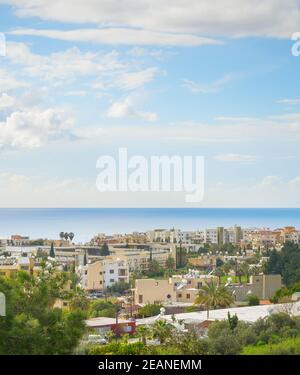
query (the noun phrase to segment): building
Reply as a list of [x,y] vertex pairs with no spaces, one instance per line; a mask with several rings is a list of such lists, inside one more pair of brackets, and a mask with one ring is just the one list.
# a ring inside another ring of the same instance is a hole
[[261,274],[261,275],[250,276],[250,282],[246,284],[229,284],[228,287],[232,292],[235,297],[235,301],[246,301],[249,295],[253,295],[257,296],[261,300],[267,300],[273,296],[277,290],[281,288],[282,284],[281,275],[265,275]]
[[[258,320],[269,316],[272,314],[280,312],[286,312],[287,310],[291,310],[291,314],[295,316],[300,316],[300,303],[298,302],[291,304],[264,305],[254,306],[239,307],[220,309],[210,310],[209,315],[209,321],[222,320],[228,320],[228,312],[232,316],[237,315],[238,319],[245,322],[249,323],[253,323]],[[196,327],[197,324],[207,321],[207,311],[197,311],[197,312],[173,314],[171,315],[165,315],[160,318],[172,324],[175,316],[177,321],[182,321],[186,328],[190,325]],[[151,318],[140,319],[136,320],[137,326],[144,325],[150,325],[154,323],[157,319],[157,317],[149,317]]]
[[112,331],[117,335],[128,334],[134,334],[136,329],[136,325],[135,321],[127,320],[119,318],[118,321],[118,325],[115,318],[99,317],[97,318],[93,318],[85,321],[88,328],[93,330],[96,333],[100,335],[105,335],[107,332]]
[[92,291],[93,290],[104,290],[108,287],[112,286],[118,282],[129,282],[129,270],[128,265],[126,261],[121,259],[115,259],[106,257],[105,259],[96,261],[87,265],[81,269],[82,271],[82,288]]
[[176,260],[176,249],[175,245],[171,244],[165,244],[150,243],[146,244],[133,244],[121,245],[121,244],[109,246],[110,256],[113,257],[125,260],[128,264],[130,273],[136,270],[141,271],[145,271],[149,270],[149,265],[151,260],[156,260],[161,267],[165,267],[167,259],[171,256]]
[[31,274],[33,273],[34,265],[34,260],[33,258],[25,257],[10,257],[8,258],[0,258],[0,276],[11,278],[13,275],[16,271],[24,271]]
[[191,270],[189,274],[185,275],[174,275],[168,279],[138,279],[135,281],[134,296],[135,304],[160,303],[173,303],[177,302],[193,304],[201,287],[212,281],[218,282],[218,278],[216,276],[208,275],[202,275],[197,271]]

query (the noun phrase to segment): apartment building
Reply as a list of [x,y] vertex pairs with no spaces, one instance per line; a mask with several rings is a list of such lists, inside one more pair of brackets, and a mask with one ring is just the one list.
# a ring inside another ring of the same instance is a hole
[[300,231],[296,229],[296,228],[292,226],[288,226],[281,229],[280,238],[280,242],[283,243],[288,242],[292,242],[295,244],[299,244],[300,242]]
[[34,265],[34,260],[33,258],[23,257],[14,258],[16,257],[11,257],[9,258],[0,258],[0,276],[6,277],[10,278],[16,271],[24,271],[29,273],[33,273]]
[[177,302],[193,304],[201,287],[212,281],[218,282],[218,278],[211,275],[202,275],[197,271],[192,271],[186,275],[174,275],[167,279],[139,279],[135,280],[134,297],[136,304],[159,303],[173,303]]
[[218,244],[218,230],[216,229],[205,229],[204,236],[204,242],[210,244]]
[[109,246],[110,256],[125,260],[128,264],[130,272],[137,270],[141,271],[145,271],[149,269],[150,260],[156,260],[162,268],[164,267],[169,256],[176,257],[175,245],[169,244],[161,244],[153,243],[149,244],[113,245]]
[[80,268],[79,271],[81,274],[81,284],[84,289],[89,290],[104,290],[108,287],[112,286],[118,282],[129,282],[129,269],[128,264],[125,260],[119,259],[107,258],[102,260],[96,261],[85,266]]
[[259,247],[265,248],[272,247],[276,245],[276,244],[280,242],[280,236],[281,232],[279,230],[277,231],[273,231],[268,229],[266,230],[258,230],[253,232],[248,235],[249,241],[252,244],[253,248],[261,248]]

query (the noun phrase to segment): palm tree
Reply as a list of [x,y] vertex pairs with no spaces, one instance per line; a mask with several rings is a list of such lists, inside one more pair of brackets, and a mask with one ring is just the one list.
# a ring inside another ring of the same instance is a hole
[[68,240],[69,236],[70,235],[66,232],[65,234],[64,232],[64,239],[67,240]]
[[218,277],[219,281],[219,285],[221,285],[221,277],[224,276],[224,271],[221,269],[223,268],[217,267],[214,272],[214,275]]
[[226,307],[233,303],[234,299],[231,292],[223,285],[218,285],[213,280],[211,282],[199,289],[199,294],[195,301],[195,304],[205,304],[207,311],[207,319],[209,319],[209,312],[211,308],[216,309],[217,306]]
[[227,261],[228,262],[224,263],[222,267],[226,275],[228,275],[231,269],[232,269],[232,265]]
[[60,232],[59,236],[62,241],[65,235],[65,233],[64,232]]
[[160,344],[163,344],[166,340],[172,336],[172,332],[174,328],[172,325],[165,320],[161,319],[162,320],[156,320],[152,327],[152,335],[154,339],[158,339],[160,342]]
[[141,342],[145,345],[147,344],[147,339],[150,335],[151,337],[151,330],[146,326],[138,326],[136,332],[138,336],[139,337]]
[[74,233],[72,232],[71,231],[68,235],[71,242],[72,242],[72,241],[74,237]]
[[250,273],[250,268],[248,263],[245,262],[240,265],[240,270],[243,275],[246,276],[247,282],[248,284],[249,282],[249,278],[251,271]]

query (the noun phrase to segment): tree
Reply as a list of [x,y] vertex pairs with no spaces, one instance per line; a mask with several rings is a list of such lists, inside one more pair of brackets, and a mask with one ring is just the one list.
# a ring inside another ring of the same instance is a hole
[[219,306],[222,307],[226,307],[230,305],[234,301],[233,297],[231,293],[225,286],[221,285],[218,286],[213,280],[206,285],[199,289],[199,293],[196,299],[195,304],[205,304],[207,311],[207,319],[209,319],[209,312],[212,307],[214,309]]
[[121,294],[125,291],[129,289],[130,287],[129,283],[123,282],[125,281],[115,282],[112,286],[107,287],[107,290],[111,293],[116,293]]
[[6,295],[7,315],[0,318],[0,354],[71,354],[73,350],[78,344],[86,328],[84,321],[84,315],[81,311],[68,312],[57,308],[53,308],[55,301],[59,298],[67,299],[71,301],[75,294],[71,294],[65,291],[65,286],[68,281],[68,274],[59,272],[53,267],[43,265],[37,277],[21,271],[17,272],[12,279],[8,279],[0,278],[0,291]]
[[145,326],[138,326],[136,330],[137,335],[140,339],[140,340],[145,346],[147,343],[147,338],[151,336],[151,329],[149,327]]
[[86,252],[84,253],[83,264],[84,266],[87,265],[87,253]]
[[167,339],[171,338],[172,334],[172,333],[174,330],[175,329],[172,324],[168,323],[166,320],[160,319],[162,320],[156,320],[155,322],[152,326],[152,336],[154,339],[158,339],[160,343],[161,344],[165,343]]
[[224,277],[224,270],[223,272],[222,268],[216,268],[214,272],[214,275],[218,277],[219,283],[220,286],[221,284],[221,279],[223,275]]
[[168,258],[167,258],[165,266],[167,270],[174,270],[176,265],[175,262],[174,258],[173,258],[170,254]]
[[69,237],[69,235],[66,231],[64,234],[64,239],[67,241]]
[[182,241],[180,241],[180,245],[179,248],[176,249],[176,268],[182,268],[186,266],[187,262],[187,255],[186,248],[185,250],[182,246]]
[[268,274],[279,274],[283,277],[283,281],[287,286],[291,286],[295,283],[300,282],[300,246],[290,242],[286,242],[280,252],[280,253],[275,250],[271,251],[269,259],[265,266],[265,272]]
[[249,278],[251,274],[250,268],[248,263],[245,262],[240,265],[240,271],[243,276],[246,276],[247,282],[248,284],[249,282]]
[[224,271],[224,272],[227,276],[232,268],[232,264],[231,263],[227,261],[222,267]]
[[65,235],[65,233],[64,232],[60,232],[59,236],[61,240],[63,240]]
[[101,248],[100,251],[100,255],[103,256],[108,256],[110,254],[108,245],[105,243],[104,243]]
[[89,316],[93,318],[96,317],[107,317],[114,318],[116,314],[116,306],[110,301],[97,300],[92,302],[89,309]]
[[251,295],[253,294],[249,295],[247,298],[248,304],[250,306],[255,306],[260,304],[260,302],[259,297],[258,297],[255,295]]
[[238,318],[236,314],[235,314],[232,316],[231,317],[230,312],[228,312],[228,320],[229,326],[231,330],[231,331],[235,331],[234,330],[238,325]]
[[71,231],[68,235],[71,242],[72,242],[72,241],[74,237],[74,233],[72,232]]
[[149,273],[153,275],[157,275],[161,273],[161,269],[159,264],[157,260],[154,259],[149,262]]
[[49,256],[52,258],[55,258],[55,254],[53,242],[51,244]]
[[222,266],[224,263],[222,260],[223,259],[217,258],[216,261],[216,266],[217,268]]
[[142,318],[154,316],[158,315],[162,306],[163,305],[157,304],[146,304],[138,310],[138,317]]

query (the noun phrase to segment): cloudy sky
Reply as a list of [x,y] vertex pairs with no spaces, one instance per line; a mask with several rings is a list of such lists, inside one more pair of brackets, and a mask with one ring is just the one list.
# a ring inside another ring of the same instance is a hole
[[300,0],[221,0],[63,0],[0,0],[0,31],[6,37],[6,54],[0,57],[0,207],[88,207],[145,205],[162,207],[191,206],[173,194],[161,194],[158,199],[140,193],[127,196],[104,195],[96,190],[96,159],[102,155],[116,155],[119,147],[127,147],[129,155],[203,155],[205,159],[205,195],[198,207],[300,207],[300,58],[292,55],[292,34],[300,31]]

